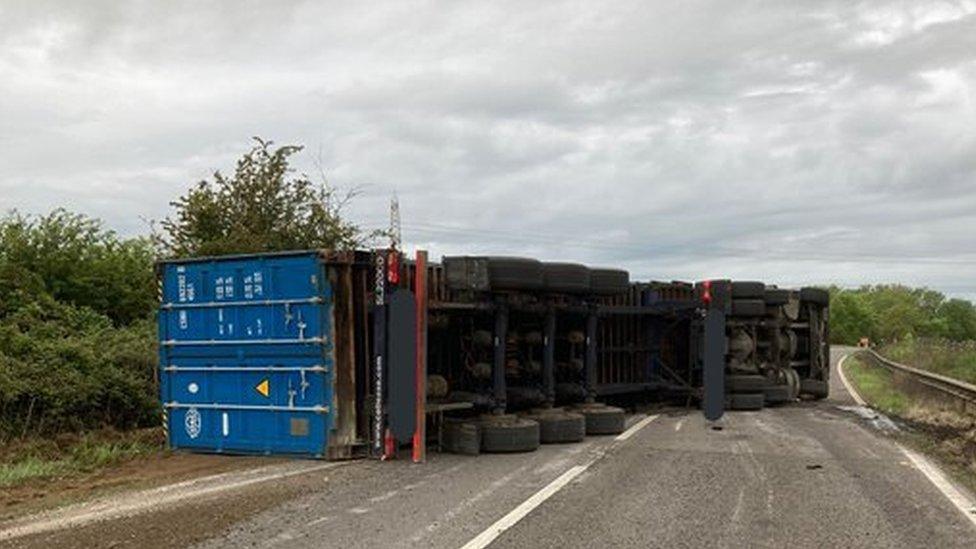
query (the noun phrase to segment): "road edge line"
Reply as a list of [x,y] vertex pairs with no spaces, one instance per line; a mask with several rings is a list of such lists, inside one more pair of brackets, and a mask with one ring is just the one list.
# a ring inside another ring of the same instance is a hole
[[976,505],[965,495],[959,490],[952,483],[938,467],[925,457],[899,444],[897,448],[910,460],[914,467],[926,477],[975,527],[976,525]]
[[[907,448],[900,444],[894,443],[900,452],[909,459],[915,469],[924,475],[933,486],[941,492],[972,524],[976,527],[976,505],[971,500],[955,487],[938,466],[934,464],[924,456]],[[852,354],[845,354],[838,363],[838,372],[843,385],[858,405],[867,407],[868,405],[847,379],[843,370],[844,363]]]
[[845,389],[859,406],[866,407],[868,406],[866,402],[848,380],[844,372],[843,366],[847,359],[852,355],[849,353],[843,356],[838,363],[837,368],[838,374]]

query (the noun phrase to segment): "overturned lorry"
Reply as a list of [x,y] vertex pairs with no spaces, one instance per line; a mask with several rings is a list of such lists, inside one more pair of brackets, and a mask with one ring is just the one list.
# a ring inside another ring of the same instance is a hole
[[695,283],[632,281],[627,271],[509,257],[449,257],[429,265],[423,252],[411,261],[393,250],[336,253],[311,251],[168,261],[161,264],[162,298],[160,313],[160,391],[171,447],[200,451],[305,455],[339,459],[363,454],[390,455],[404,442],[423,447],[429,437],[447,450],[466,453],[529,451],[544,443],[573,442],[585,436],[623,432],[625,407],[645,402],[699,403],[708,419],[717,420],[727,410],[753,410],[806,398],[826,398],[829,372],[828,295],[818,288],[789,290],[756,282],[714,280]]

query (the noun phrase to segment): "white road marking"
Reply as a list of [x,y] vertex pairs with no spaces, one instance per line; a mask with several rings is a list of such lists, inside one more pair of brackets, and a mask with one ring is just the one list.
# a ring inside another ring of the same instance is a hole
[[899,445],[899,449],[905,454],[918,470],[929,479],[972,524],[976,527],[976,505],[955,487],[936,466],[923,456],[917,453]]
[[674,429],[676,432],[681,430],[682,427],[685,420],[683,418],[677,422],[674,428]]
[[[526,500],[467,543],[460,549],[482,549],[490,544],[507,530],[513,526],[565,486],[578,477],[607,453],[609,447],[604,449],[595,457],[584,464],[572,467]],[[627,440],[642,428],[659,417],[658,415],[653,415],[644,418],[634,424],[626,431],[614,439],[614,442],[621,442]]]
[[593,462],[584,465],[574,466],[541,490],[526,500],[512,511],[500,519],[476,537],[463,546],[462,549],[482,549],[486,547],[505,531],[513,526],[533,510],[586,470]]
[[845,362],[849,357],[851,355],[844,355],[838,363],[837,370],[843,385],[847,391],[859,406],[867,406],[866,402],[852,386],[844,373],[843,366]]
[[635,424],[624,432],[616,437],[614,441],[624,441],[630,438],[638,431],[651,422],[657,419],[658,415],[653,415],[644,418]]

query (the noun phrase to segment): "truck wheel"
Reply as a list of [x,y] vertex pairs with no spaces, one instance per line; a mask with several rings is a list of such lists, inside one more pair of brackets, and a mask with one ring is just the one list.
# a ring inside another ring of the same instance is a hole
[[491,290],[530,290],[541,289],[544,284],[543,267],[540,261],[528,258],[506,257],[488,257],[487,262],[487,268],[489,276]]
[[528,452],[538,449],[540,442],[540,428],[538,422],[509,415],[500,416],[483,416],[481,423],[482,436],[481,441],[481,449],[488,453],[505,453]]
[[757,393],[762,394],[768,383],[766,377],[761,375],[728,375],[725,379],[725,389],[727,393],[748,394],[753,394]]
[[761,410],[764,406],[765,396],[763,392],[756,394],[732,394],[728,396],[728,408],[732,410],[749,411]]
[[564,263],[549,262],[543,263],[544,281],[546,291],[561,293],[585,293],[589,291],[591,286],[591,273],[589,268],[583,265],[571,263]]
[[807,287],[800,290],[800,301],[814,303],[823,306],[828,306],[830,297],[828,291],[820,288]]
[[764,389],[765,405],[774,405],[783,404],[792,401],[791,394],[792,392],[789,386],[785,385],[769,385]]
[[427,379],[427,397],[433,399],[444,399],[449,393],[449,385],[446,379],[440,375],[429,375]]
[[735,317],[761,317],[766,315],[766,303],[761,299],[734,299],[732,302],[731,315]]
[[777,306],[786,305],[790,300],[790,291],[785,289],[766,289],[763,298],[766,304],[772,306]]
[[800,394],[819,400],[826,398],[829,394],[829,384],[825,381],[810,379],[804,379],[800,381]]
[[443,449],[447,452],[466,455],[479,455],[481,447],[481,429],[478,423],[470,421],[452,421],[448,420],[444,425],[442,435],[442,443]]
[[554,408],[555,409],[533,410],[527,414],[523,414],[522,417],[538,422],[540,426],[540,440],[542,444],[572,443],[582,441],[586,434],[586,422],[583,415]]
[[731,283],[731,294],[733,298],[760,299],[764,298],[765,288],[765,284],[761,282],[751,281],[735,281]]
[[602,295],[614,295],[624,293],[628,291],[630,287],[629,272],[617,269],[590,269],[590,291],[595,294]]
[[585,419],[586,433],[587,436],[601,435],[610,435],[619,434],[623,432],[625,428],[625,413],[623,409],[606,405],[599,403],[592,403],[590,404],[584,404],[573,409],[573,411],[583,415]]

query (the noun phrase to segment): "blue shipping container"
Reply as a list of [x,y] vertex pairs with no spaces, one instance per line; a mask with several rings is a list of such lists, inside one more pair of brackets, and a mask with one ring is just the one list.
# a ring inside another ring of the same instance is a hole
[[336,428],[335,385],[334,272],[330,281],[329,266],[318,251],[163,262],[161,266],[162,300],[159,317],[160,390],[171,447],[209,452],[284,454],[330,457],[331,436]]

